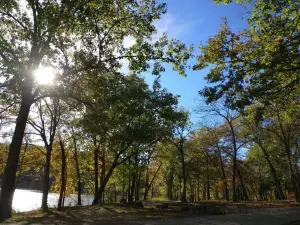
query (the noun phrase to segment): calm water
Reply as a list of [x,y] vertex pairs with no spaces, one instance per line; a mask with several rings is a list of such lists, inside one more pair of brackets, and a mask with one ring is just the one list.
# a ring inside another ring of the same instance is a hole
[[[23,190],[17,189],[15,192],[13,202],[13,209],[18,212],[30,211],[35,209],[39,209],[41,205],[42,197],[42,193],[40,192],[27,190]],[[49,207],[57,207],[57,206],[59,195],[55,193],[49,193],[48,198],[48,203]],[[77,195],[70,195],[72,196],[66,198],[65,201],[65,206],[73,206],[77,204]],[[82,195],[82,205],[89,205],[92,203],[93,197],[91,196],[86,195]]]

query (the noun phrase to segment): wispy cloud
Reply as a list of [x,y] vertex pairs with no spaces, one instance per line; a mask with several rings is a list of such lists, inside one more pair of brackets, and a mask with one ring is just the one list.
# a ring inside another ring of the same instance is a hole
[[[193,31],[193,30],[196,26],[200,26],[203,24],[204,20],[205,19],[191,20],[180,18],[178,18],[169,13],[168,13],[163,16],[161,20],[155,22],[156,30],[157,28],[157,32],[156,34],[152,36],[152,38],[151,42],[155,42],[159,38],[166,32],[167,33],[169,38],[173,38],[180,39],[185,36],[189,35],[189,33]],[[124,39],[123,44],[124,42],[124,47],[128,48],[135,44],[135,40],[133,37],[129,36]],[[129,63],[127,59],[123,59],[122,62],[123,65],[121,71],[126,74],[129,72],[128,63],[129,65]]]
[[178,18],[169,13],[166,13],[162,18],[162,19],[156,22],[157,33],[157,37],[161,36],[164,32],[168,32],[168,37],[173,38],[180,38],[184,35],[186,35],[190,33],[196,26],[200,26],[204,23],[204,19],[193,20],[189,20],[185,18]]

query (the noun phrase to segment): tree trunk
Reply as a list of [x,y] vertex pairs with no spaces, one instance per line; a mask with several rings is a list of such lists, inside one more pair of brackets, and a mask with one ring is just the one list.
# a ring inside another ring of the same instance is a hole
[[147,200],[148,193],[149,189],[149,166],[147,166],[146,172],[145,185],[144,198],[143,199],[144,201]]
[[113,183],[114,187],[114,202],[117,203],[117,196],[116,183],[115,182]]
[[169,200],[173,200],[173,191],[174,175],[174,168],[172,165],[171,170],[169,175],[168,188],[168,198]]
[[233,167],[232,184],[232,193],[233,191],[232,198],[233,202],[235,202],[237,201],[236,190],[236,169],[237,153],[238,149],[237,148],[236,138],[234,128],[233,129],[232,121],[228,121],[230,128],[232,137],[233,147]]
[[[101,157],[101,168],[100,183],[100,187],[102,183],[105,182],[106,165],[105,156],[105,150],[106,149],[102,148]],[[102,198],[100,203],[104,203],[104,189],[103,191]],[[106,184],[105,185],[106,187]]]
[[[155,173],[150,182],[146,188],[148,190],[145,190],[145,193],[147,193],[146,197],[147,199],[147,196],[151,187],[153,186],[153,183],[156,177],[158,172],[160,169],[162,165],[162,162],[157,169]],[[145,195],[144,196],[145,198]]]
[[133,202],[135,188],[136,182],[136,172],[134,172],[132,177],[130,190],[130,194],[128,200],[128,202]]
[[96,196],[97,191],[98,193],[99,185],[98,181],[99,179],[99,172],[98,168],[99,166],[98,157],[99,153],[99,149],[95,146],[94,153],[94,195]]
[[180,150],[181,160],[182,170],[183,180],[183,184],[182,197],[181,201],[186,202],[187,180],[185,165],[184,156],[183,145],[183,141],[180,145],[180,149],[178,150]]
[[117,160],[119,159],[115,159],[113,163],[108,171],[108,172],[101,183],[99,188],[93,200],[93,205],[101,203],[103,196],[104,191],[109,179],[110,179],[111,176],[114,170],[117,165]]
[[140,176],[138,176],[138,178],[136,182],[135,195],[135,201],[139,201],[140,193]]
[[58,209],[61,209],[63,201],[66,188],[66,157],[64,145],[62,141],[63,140],[59,140],[61,151],[61,182],[60,193],[58,203]]
[[125,182],[123,178],[122,185],[122,199],[126,198],[125,197]]
[[219,158],[221,170],[222,177],[224,189],[224,199],[227,201],[229,201],[229,195],[227,181],[224,165],[222,158],[221,150],[219,150]]
[[48,198],[48,194],[50,187],[49,178],[50,180],[50,174],[51,158],[52,146],[49,146],[49,144],[46,148],[46,162],[44,168],[43,185],[42,202],[42,208],[43,212],[47,212],[48,210],[48,206],[47,202]]
[[299,190],[298,190],[296,178],[292,164],[290,155],[291,154],[287,153],[288,165],[290,173],[291,180],[293,188],[294,196],[296,202],[300,202]]
[[207,177],[206,182],[206,183],[207,193],[206,191],[207,195],[207,200],[210,200],[210,182],[209,167],[209,161],[208,152],[207,154],[206,169],[206,179]]
[[278,115],[279,122],[280,128],[282,134],[282,138],[285,150],[288,163],[288,167],[290,172],[290,176],[293,188],[294,196],[296,202],[300,202],[300,196],[298,187],[297,183],[297,179],[295,173],[292,163],[291,158],[290,143],[290,139],[287,137],[286,136],[285,131],[282,124],[281,123],[280,116]]
[[81,191],[82,193],[81,184],[81,180],[79,164],[78,153],[76,141],[76,137],[75,139],[73,128],[72,127],[73,134],[74,150],[74,158],[76,167],[77,183],[77,204],[79,205],[83,204],[81,202]]
[[232,139],[233,149],[233,153],[232,158],[233,162],[232,184],[232,201],[235,202],[237,201],[236,190],[236,168],[237,154],[238,150],[236,140],[236,136],[232,122],[233,121],[228,118],[229,117],[225,117],[225,119],[227,122],[229,126]]
[[260,146],[260,147],[269,166],[273,180],[275,184],[277,190],[278,196],[278,200],[284,200],[285,198],[285,196],[282,189],[280,181],[277,175],[277,173],[270,159],[270,157],[267,151],[262,144],[258,141],[255,142]]
[[248,201],[249,199],[246,188],[244,184],[242,176],[239,170],[237,170],[237,171],[241,185],[241,187],[243,191],[243,198],[245,199],[242,199]]
[[12,217],[12,203],[15,187],[16,174],[19,160],[20,151],[24,134],[25,129],[31,105],[31,101],[23,97],[22,96],[22,100],[16,123],[15,128],[9,148],[8,156],[2,180],[1,188],[0,201],[0,222],[1,222],[8,218]]

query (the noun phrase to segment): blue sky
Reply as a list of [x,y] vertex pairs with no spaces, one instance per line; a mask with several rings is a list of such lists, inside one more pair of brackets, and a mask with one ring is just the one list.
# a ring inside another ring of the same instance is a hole
[[[246,27],[246,21],[244,18],[249,14],[246,14],[248,6],[243,6],[238,4],[220,5],[215,4],[212,0],[165,0],[168,6],[168,12],[156,25],[159,33],[166,31],[168,32],[168,36],[176,38],[187,44],[194,44],[197,54],[200,41],[204,43],[212,36],[218,32],[223,17],[226,17],[229,25],[233,31],[240,31]],[[197,116],[193,111],[197,105],[197,99],[200,100],[198,91],[205,86],[205,82],[204,78],[208,71],[208,69],[203,69],[205,70],[195,72],[193,71],[188,71],[188,76],[185,78],[170,70],[162,74],[161,79],[162,86],[166,88],[172,93],[180,95],[180,105],[188,109],[192,113],[191,118],[193,122],[197,123]],[[150,82],[154,79],[149,75],[145,75],[147,81]]]

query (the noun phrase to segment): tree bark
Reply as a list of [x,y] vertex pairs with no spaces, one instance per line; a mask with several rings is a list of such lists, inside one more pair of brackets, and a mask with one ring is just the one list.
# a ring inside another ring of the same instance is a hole
[[48,210],[48,206],[47,202],[48,198],[48,194],[50,187],[49,178],[50,180],[50,172],[51,158],[52,146],[47,145],[46,148],[46,162],[44,168],[43,185],[42,201],[42,205],[41,205],[43,212],[47,212]]
[[137,178],[135,190],[135,201],[139,201],[140,199],[140,182],[141,178],[140,177],[140,173]]
[[64,145],[61,139],[59,140],[61,151],[61,182],[60,193],[58,203],[58,209],[61,209],[63,201],[66,188],[66,157]]
[[255,142],[260,146],[260,147],[269,166],[273,180],[275,184],[277,190],[278,196],[278,200],[284,200],[285,198],[285,196],[282,189],[280,180],[279,179],[277,175],[277,173],[272,163],[269,155],[267,151],[262,144],[258,141]]
[[185,165],[184,155],[183,146],[183,141],[181,141],[180,145],[180,149],[179,149],[181,157],[182,172],[183,178],[183,184],[182,197],[181,201],[186,202],[186,198],[187,184],[187,179]]
[[228,120],[228,124],[229,124],[232,137],[233,147],[233,167],[232,184],[232,193],[233,191],[232,201],[235,202],[237,201],[236,190],[236,170],[237,154],[238,149],[237,148],[236,138],[234,128],[231,121]]
[[114,170],[117,165],[116,160],[115,160],[108,171],[108,172],[101,183],[99,188],[93,200],[93,205],[101,203],[103,196],[104,191],[109,179],[110,179],[111,176]]
[[243,181],[243,178],[239,170],[237,170],[237,171],[241,185],[243,191],[243,195],[244,199],[242,199],[248,201],[249,199],[246,188]]
[[148,185],[149,187],[149,166],[148,164],[146,171],[145,185],[144,198],[143,199],[144,201],[148,199],[147,198],[149,189]]
[[31,105],[31,101],[26,98],[22,97],[20,109],[16,120],[16,124],[11,143],[9,149],[7,161],[4,172],[1,186],[0,203],[0,222],[1,222],[8,218],[12,217],[12,202],[15,189],[15,185],[16,175],[19,159],[20,151],[24,134],[25,129]]
[[206,169],[206,183],[207,193],[206,191],[207,195],[207,200],[210,200],[210,182],[209,167],[209,161],[208,152],[207,154]]
[[98,157],[99,153],[99,149],[96,145],[96,140],[94,140],[94,148],[95,146],[94,153],[94,194],[95,196],[98,191],[99,187],[98,179],[99,181],[99,169],[98,171],[99,166]]
[[[100,187],[102,183],[103,183],[105,179],[106,167],[105,154],[105,150],[106,149],[102,148],[101,157],[101,168],[100,183]],[[104,203],[104,195],[103,193],[102,196],[101,203]],[[104,189],[103,192],[104,193]]]
[[292,164],[291,159],[289,152],[287,152],[288,168],[289,166],[290,175],[293,188],[294,196],[296,202],[300,202],[300,198],[298,189],[297,184],[296,178]]
[[147,184],[149,185],[145,188],[148,190],[145,190],[145,193],[147,193],[146,197],[147,199],[147,196],[151,187],[152,187],[154,181],[156,177],[158,172],[160,169],[162,165],[162,162],[157,169],[155,173],[150,182],[150,184]]
[[114,189],[114,202],[117,203],[117,196],[116,183],[115,182],[113,183]]
[[130,196],[129,194],[128,202],[133,202],[134,194],[136,183],[136,172],[134,172],[131,179]]
[[219,155],[219,159],[221,170],[222,177],[224,189],[224,197],[226,201],[229,201],[229,194],[228,190],[227,179],[225,171],[224,164],[222,158],[221,150],[220,149],[218,153]]
[[173,200],[173,191],[174,175],[174,168],[172,164],[172,167],[171,167],[169,176],[168,181],[168,198],[169,200]]
[[74,147],[74,157],[76,169],[77,183],[77,204],[79,205],[83,204],[81,202],[81,191],[82,193],[81,184],[81,178],[79,165],[78,152],[76,140],[75,133],[73,127],[72,128],[73,139]]

